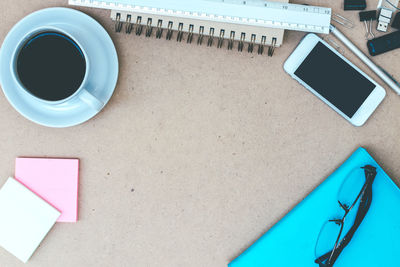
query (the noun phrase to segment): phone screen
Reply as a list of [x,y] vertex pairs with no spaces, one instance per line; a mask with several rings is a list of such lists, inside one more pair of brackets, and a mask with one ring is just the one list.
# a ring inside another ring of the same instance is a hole
[[376,86],[370,81],[351,66],[322,43],[318,42],[316,45],[294,73],[299,78],[302,80],[323,97],[350,118],[354,115]]

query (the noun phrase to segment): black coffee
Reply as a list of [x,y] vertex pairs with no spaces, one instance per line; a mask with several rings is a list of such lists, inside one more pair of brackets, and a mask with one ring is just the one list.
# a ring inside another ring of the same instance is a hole
[[69,37],[57,32],[43,32],[32,37],[24,44],[17,57],[17,73],[21,82],[27,90],[37,97],[45,100],[54,101],[65,99],[75,93],[80,86],[85,76],[86,66],[85,58],[79,46]]

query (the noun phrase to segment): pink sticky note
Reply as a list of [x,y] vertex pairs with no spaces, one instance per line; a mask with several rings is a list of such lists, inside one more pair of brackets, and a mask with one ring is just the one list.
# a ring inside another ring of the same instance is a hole
[[60,159],[38,158],[16,158],[15,178],[62,213],[57,222],[77,222],[77,216],[78,189],[79,159]]

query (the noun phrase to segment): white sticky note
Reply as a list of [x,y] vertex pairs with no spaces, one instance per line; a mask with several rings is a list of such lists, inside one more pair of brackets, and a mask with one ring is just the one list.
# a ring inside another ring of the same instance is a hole
[[61,213],[13,178],[10,177],[0,190],[0,245],[22,261],[26,263],[44,238],[55,223]]

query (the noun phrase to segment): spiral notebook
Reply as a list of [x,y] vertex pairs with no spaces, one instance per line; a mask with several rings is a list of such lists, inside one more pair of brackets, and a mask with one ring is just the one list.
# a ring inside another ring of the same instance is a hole
[[275,0],[271,1],[257,0],[192,0],[188,1],[174,0],[69,0],[69,4],[74,5],[107,9],[111,9],[111,17],[115,22],[115,30],[119,32],[123,31],[128,34],[133,33],[137,35],[145,34],[146,37],[154,36],[159,39],[164,38],[181,42],[203,44],[231,50],[236,49],[240,51],[246,50],[250,53],[255,52],[272,56],[276,47],[281,46],[285,29],[321,33],[328,33],[331,16],[331,9],[327,8],[292,4],[288,4],[288,0]]
[[337,215],[336,210],[340,209],[337,201],[339,189],[348,173],[355,168],[366,165],[371,165],[377,168],[377,174],[373,183],[373,193],[370,209],[348,245],[344,249],[333,267],[354,267],[358,266],[367,267],[400,267],[399,259],[400,237],[400,214],[398,210],[400,203],[400,189],[384,171],[364,148],[359,148],[332,174],[300,203],[274,226],[238,257],[230,263],[228,267],[248,267],[252,266],[263,267],[288,267],[297,266],[318,267],[318,264],[314,263],[316,242],[323,223]]

